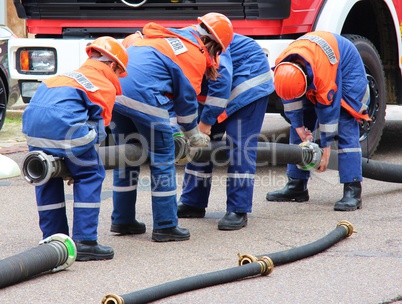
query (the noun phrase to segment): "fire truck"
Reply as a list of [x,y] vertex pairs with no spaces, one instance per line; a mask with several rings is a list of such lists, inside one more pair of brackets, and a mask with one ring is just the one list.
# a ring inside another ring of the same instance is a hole
[[[361,125],[361,144],[364,156],[369,157],[373,155],[380,141],[385,123],[386,109],[387,104],[402,105],[402,0],[100,0],[43,0],[39,1],[25,0],[13,0],[18,17],[26,20],[28,38],[14,39],[9,43],[9,64],[11,77],[18,80],[23,102],[28,103],[41,81],[50,76],[78,68],[86,59],[85,46],[92,40],[105,34],[120,39],[142,28],[147,22],[156,22],[167,27],[185,27],[196,23],[197,17],[210,12],[223,13],[231,19],[235,32],[251,37],[257,41],[266,51],[270,65],[274,66],[275,59],[288,44],[309,31],[322,30],[340,34],[351,40],[357,48],[363,60],[369,81],[371,102],[369,108],[370,122]],[[270,97],[267,113],[283,113],[283,105],[274,92]]]

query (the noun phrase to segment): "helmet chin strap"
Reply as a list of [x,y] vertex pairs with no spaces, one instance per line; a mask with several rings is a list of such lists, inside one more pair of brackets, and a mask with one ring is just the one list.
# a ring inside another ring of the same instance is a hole
[[209,33],[203,28],[202,28],[200,24],[197,24],[196,29],[200,34],[204,36],[208,36],[210,38],[214,41],[218,43],[218,41],[216,41],[216,39],[213,35]]
[[[200,50],[204,55],[206,59],[206,64],[207,68],[214,66],[214,64],[210,55],[207,49],[204,44],[198,36],[194,33],[193,34],[194,36],[197,40],[200,46]],[[198,24],[196,28],[197,31],[200,35],[204,35],[203,32],[207,33],[205,35],[209,37],[212,35],[208,34],[204,29],[202,29]],[[201,30],[201,31],[199,30],[200,28]]]
[[100,57],[91,57],[91,59],[104,62],[115,61],[107,56],[104,56],[104,55]]

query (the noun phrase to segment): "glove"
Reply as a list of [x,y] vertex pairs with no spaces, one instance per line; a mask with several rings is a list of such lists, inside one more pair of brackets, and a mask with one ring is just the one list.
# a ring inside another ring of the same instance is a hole
[[188,140],[189,140],[189,143],[190,147],[208,147],[210,140],[209,136],[203,133],[199,133],[199,134],[191,136]]
[[188,140],[190,148],[191,147],[207,147],[209,144],[210,140],[209,136],[199,131],[199,129],[198,124],[196,127],[189,131],[183,131],[184,137]]

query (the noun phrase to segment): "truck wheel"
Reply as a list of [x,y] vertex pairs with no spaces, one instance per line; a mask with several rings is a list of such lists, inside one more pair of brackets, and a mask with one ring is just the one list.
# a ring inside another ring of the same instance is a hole
[[7,103],[7,93],[5,85],[0,76],[0,130],[1,130],[4,124],[5,119],[6,115]]
[[375,47],[367,38],[357,35],[344,35],[344,37],[350,40],[357,48],[362,58],[366,72],[370,90],[370,102],[368,110],[368,113],[372,121],[362,123],[360,129],[360,141],[363,157],[371,157],[374,153],[379,145],[385,123],[386,109],[386,86],[383,66],[379,55]]

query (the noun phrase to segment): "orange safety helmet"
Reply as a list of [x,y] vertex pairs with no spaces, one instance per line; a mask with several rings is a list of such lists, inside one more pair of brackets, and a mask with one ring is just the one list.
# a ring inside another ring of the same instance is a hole
[[137,31],[133,34],[129,34],[131,35],[126,36],[122,42],[122,45],[126,48],[133,45],[137,40],[139,40],[143,39],[143,36],[141,32],[139,31]]
[[112,37],[108,36],[104,36],[96,39],[90,44],[86,47],[86,51],[89,57],[91,54],[91,50],[95,50],[108,57],[112,60],[116,61],[122,70],[123,68],[123,73],[120,74],[120,77],[124,77],[127,76],[127,71],[126,69],[128,61],[128,56],[127,52],[124,47],[119,41]]
[[219,43],[224,52],[231,42],[233,38],[233,27],[231,22],[225,15],[218,13],[209,13],[201,17],[198,17],[198,24],[204,24],[210,32],[212,36],[211,38],[215,41]]
[[274,73],[274,83],[276,92],[279,97],[286,100],[289,100],[301,97],[306,93],[307,87],[307,77],[302,68],[298,64],[290,62],[282,62],[276,66]]

